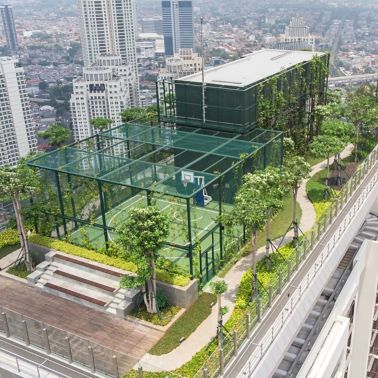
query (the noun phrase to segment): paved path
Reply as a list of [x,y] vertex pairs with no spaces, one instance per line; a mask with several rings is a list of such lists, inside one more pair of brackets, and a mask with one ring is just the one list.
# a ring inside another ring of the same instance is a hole
[[[210,315],[181,345],[169,353],[162,356],[155,356],[147,353],[141,361],[142,368],[148,371],[167,371],[177,369],[187,362],[216,335],[217,321],[217,306],[214,306]],[[235,306],[236,296],[239,286],[241,280],[246,271],[252,266],[252,253],[238,261],[226,275],[224,278],[228,285],[228,292],[222,296],[222,305],[227,306],[230,311],[223,317],[226,322],[231,315]],[[302,210],[302,218],[300,224],[300,229],[305,232],[312,228],[316,220],[316,215],[315,210],[312,204],[308,199],[306,193],[306,186],[308,179],[302,183],[298,195],[298,202]],[[326,160],[313,166],[310,176],[314,175],[318,172],[326,167]],[[348,145],[345,150],[341,153],[341,159],[350,155],[353,149],[353,145]],[[259,260],[265,255],[265,247],[261,247],[257,253],[257,260]]]
[[21,249],[18,249],[10,253],[4,257],[0,259],[0,271],[6,269],[18,259],[20,255]]
[[[92,343],[111,349],[113,354],[119,354],[122,358],[122,365],[131,368],[162,336],[164,332],[130,321],[117,318],[110,314],[100,312],[57,296],[37,290],[25,283],[16,281],[12,279],[0,276],[0,312],[10,310],[53,327],[72,334],[72,338],[78,342],[78,338],[86,339]],[[82,340],[83,345],[87,344]]]

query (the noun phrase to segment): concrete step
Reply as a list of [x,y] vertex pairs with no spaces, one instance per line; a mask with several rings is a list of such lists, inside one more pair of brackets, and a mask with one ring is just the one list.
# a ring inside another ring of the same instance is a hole
[[93,274],[97,276],[103,277],[107,279],[119,282],[119,281],[123,274],[119,269],[114,268],[93,262],[84,259],[80,259],[62,254],[58,253],[53,256],[52,261],[54,264],[57,263],[60,265],[65,265],[72,268],[77,269],[83,272],[87,272],[89,274]]
[[73,276],[80,277],[91,282],[93,282],[113,288],[113,291],[117,291],[119,288],[119,279],[116,278],[112,279],[107,278],[99,275],[95,272],[90,272],[86,270],[82,270],[79,266],[75,267],[69,266],[58,262],[54,262],[49,268],[48,270],[51,270],[53,274],[57,271],[62,271],[67,273]]
[[332,294],[333,293],[333,289],[326,287],[325,287],[322,292],[322,296],[323,296],[328,299]]
[[297,356],[297,355],[293,353],[287,352],[285,356],[285,360],[286,359],[290,361],[294,361]]
[[298,347],[302,347],[305,342],[305,340],[300,338],[296,337],[293,342],[294,345]]
[[368,231],[364,229],[363,231],[359,233],[359,237],[363,237],[363,238],[371,240],[375,240],[377,236],[376,234]]
[[357,250],[361,247],[362,243],[362,242],[354,240],[351,244],[350,243],[349,249],[353,250]]
[[371,232],[372,233],[376,235],[378,235],[378,221],[377,224],[371,225],[370,224],[366,224],[364,228],[362,229],[365,231]]
[[284,378],[288,376],[287,375],[288,372],[281,369],[277,369],[275,372],[274,376],[278,378],[280,377]]
[[54,278],[45,283],[45,287],[50,284],[57,286],[70,291],[70,292],[80,294],[89,298],[93,298],[94,300],[98,300],[107,304],[111,302],[113,298],[112,294],[107,294],[94,288],[93,289],[86,287],[79,282],[74,282],[66,280],[64,278],[52,277]]
[[114,315],[118,314],[117,313],[116,309],[111,307],[107,307],[106,310],[106,312],[110,313]]

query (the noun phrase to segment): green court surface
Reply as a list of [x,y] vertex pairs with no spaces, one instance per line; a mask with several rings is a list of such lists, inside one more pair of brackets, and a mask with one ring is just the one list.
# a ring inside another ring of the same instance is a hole
[[[170,217],[171,221],[170,233],[167,241],[178,245],[187,246],[189,241],[188,236],[188,228],[187,205],[186,201],[178,199],[172,197],[172,202],[165,199],[157,198],[153,198],[153,204]],[[218,201],[212,201],[205,207],[190,204],[190,214],[192,234],[192,242],[199,240],[208,234],[217,225],[219,216],[219,205]],[[136,195],[110,210],[105,215],[107,225],[114,229],[121,226],[126,220],[131,209],[138,207],[147,207],[147,200],[146,196],[140,195]],[[102,229],[90,225],[82,227],[71,234],[72,241],[81,245],[84,237],[88,240],[92,248],[101,248],[104,244],[104,237]],[[179,263],[184,257],[186,262],[187,250],[167,246],[161,251],[161,255],[175,263]],[[214,244],[215,252],[219,252],[219,230],[215,230]],[[212,240],[209,236],[201,245],[201,249],[206,248],[212,244]],[[109,232],[109,241],[115,241],[118,235],[114,232]],[[95,223],[102,224],[102,218],[100,215],[95,221]]]

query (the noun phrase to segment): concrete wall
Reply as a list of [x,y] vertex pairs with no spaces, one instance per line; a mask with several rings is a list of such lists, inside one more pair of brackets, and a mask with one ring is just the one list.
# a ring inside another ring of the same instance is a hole
[[193,280],[185,287],[170,285],[166,283],[158,281],[157,284],[157,289],[163,293],[167,298],[170,304],[174,305],[179,307],[186,308],[190,307],[198,298],[198,280]]

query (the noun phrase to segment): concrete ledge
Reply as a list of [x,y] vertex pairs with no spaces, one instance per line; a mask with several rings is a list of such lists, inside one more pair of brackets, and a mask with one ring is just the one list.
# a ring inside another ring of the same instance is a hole
[[124,319],[134,308],[134,303],[131,302],[127,300],[123,301],[116,307],[116,313],[117,317]]
[[43,274],[45,270],[39,269],[36,270],[28,275],[27,278],[27,282],[32,285],[35,285],[40,278]]
[[163,293],[167,298],[169,303],[172,305],[184,308],[190,307],[198,298],[198,280],[192,280],[188,285],[184,287],[171,285],[157,280],[157,289]]

